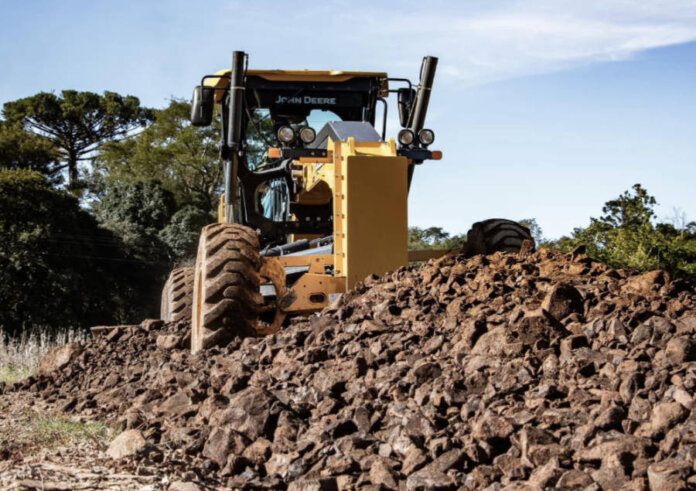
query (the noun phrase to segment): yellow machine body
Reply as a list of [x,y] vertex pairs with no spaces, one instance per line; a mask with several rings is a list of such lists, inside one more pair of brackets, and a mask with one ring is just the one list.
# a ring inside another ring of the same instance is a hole
[[[327,255],[294,255],[263,258],[262,277],[276,288],[278,309],[285,314],[306,313],[318,310],[328,305],[335,294],[343,293],[371,274],[383,274],[407,265],[409,260],[407,203],[408,197],[407,169],[410,160],[398,155],[394,139],[384,142],[356,142],[352,137],[345,141],[328,141],[327,158],[302,158],[293,162],[294,175],[303,189],[297,199],[301,204],[333,203],[334,253]],[[285,288],[284,268],[299,266],[310,268],[294,284]],[[224,201],[222,196],[218,212],[220,224],[226,221]],[[326,273],[326,266],[332,266],[333,274]],[[279,328],[282,318],[277,324],[272,330]],[[264,273],[264,269],[275,273]]]

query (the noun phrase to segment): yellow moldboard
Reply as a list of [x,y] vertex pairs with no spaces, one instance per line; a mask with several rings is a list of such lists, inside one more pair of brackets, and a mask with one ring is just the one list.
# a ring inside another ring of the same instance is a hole
[[356,283],[371,274],[381,275],[389,271],[393,271],[408,264],[407,244],[408,240],[407,209],[408,188],[407,183],[407,161],[406,157],[363,155],[347,155],[343,161],[344,168],[342,173],[344,177],[341,187],[343,192],[341,208],[344,227],[340,261],[342,265],[341,275],[346,276],[346,289],[351,289]]

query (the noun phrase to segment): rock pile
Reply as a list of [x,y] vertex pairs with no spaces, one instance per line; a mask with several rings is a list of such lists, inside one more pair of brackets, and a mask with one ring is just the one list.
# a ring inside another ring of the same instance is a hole
[[129,430],[140,430],[147,442],[147,457],[180,466],[184,479],[211,480],[233,488],[345,489],[364,486],[385,489],[534,489],[550,487],[586,489],[681,489],[696,487],[696,417],[693,394],[696,386],[696,296],[688,286],[659,271],[641,275],[609,269],[577,251],[567,254],[544,250],[522,257],[511,254],[451,258],[367,280],[317,316],[297,320],[276,335],[235,341],[231,346],[192,357],[187,350],[187,326],[152,321],[132,328],[109,329],[80,349],[70,349],[71,359],[52,372],[49,367],[19,388],[38,392],[65,411],[117,419]]

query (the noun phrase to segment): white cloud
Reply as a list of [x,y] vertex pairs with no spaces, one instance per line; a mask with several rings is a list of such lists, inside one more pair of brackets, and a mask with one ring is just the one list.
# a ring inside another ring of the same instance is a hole
[[[512,2],[464,3],[436,0],[429,2],[404,2],[384,4],[352,2],[349,10],[338,8],[343,3],[329,2],[313,9],[310,17],[306,12],[285,12],[276,37],[296,40],[303,49],[286,59],[318,60],[325,65],[327,56],[340,52],[339,66],[386,68],[395,73],[401,69],[412,70],[414,58],[431,53],[441,56],[440,72],[456,83],[477,84],[513,77],[556,71],[594,62],[625,60],[642,51],[696,40],[696,3],[692,0],[521,0]],[[264,9],[269,5],[261,1],[256,8]]]

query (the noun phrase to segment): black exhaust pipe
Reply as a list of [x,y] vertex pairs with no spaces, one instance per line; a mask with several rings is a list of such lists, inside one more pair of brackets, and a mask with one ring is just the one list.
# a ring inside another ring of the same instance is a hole
[[227,223],[234,223],[235,219],[233,206],[237,201],[237,176],[243,150],[241,139],[242,131],[242,122],[244,98],[244,71],[246,55],[243,51],[233,51],[232,66],[230,77],[228,122],[227,127],[227,146],[229,150],[229,157],[226,163],[225,172],[225,193],[226,219]]
[[[419,130],[423,129],[428,108],[431,91],[433,83],[438,60],[438,57],[426,56],[423,60],[421,67],[420,80],[418,88],[410,115],[408,127],[417,138]],[[408,188],[409,190],[415,168],[414,164],[408,166]]]
[[423,60],[421,68],[420,80],[409,121],[409,129],[417,136],[418,132],[422,129],[424,125],[429,103],[430,95],[433,83],[438,60],[438,57],[426,56]]

